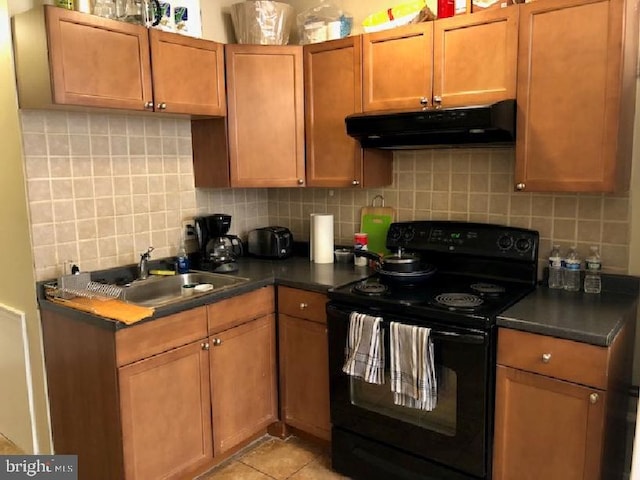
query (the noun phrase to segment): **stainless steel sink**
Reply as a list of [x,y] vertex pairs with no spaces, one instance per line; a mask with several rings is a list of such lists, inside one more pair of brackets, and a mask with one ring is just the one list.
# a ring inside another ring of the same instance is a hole
[[[230,275],[196,271],[172,276],[152,276],[147,279],[135,281],[123,287],[121,299],[138,305],[150,307],[157,307],[213,293],[246,283],[249,279]],[[208,288],[201,285],[212,285],[211,289],[200,291]]]

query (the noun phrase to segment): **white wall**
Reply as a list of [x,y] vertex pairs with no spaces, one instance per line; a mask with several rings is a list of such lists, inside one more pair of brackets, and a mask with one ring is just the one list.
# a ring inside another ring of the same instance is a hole
[[[0,106],[0,139],[2,146],[2,173],[0,177],[0,251],[4,252],[3,259],[3,269],[4,275],[0,276],[0,303],[24,313],[26,321],[26,333],[28,341],[30,371],[16,367],[15,357],[10,349],[0,349],[0,389],[22,389],[10,395],[0,395],[0,431],[6,434],[23,450],[30,453],[47,453],[51,450],[40,324],[36,301],[35,282],[30,234],[30,224],[27,206],[24,168],[14,74],[9,22],[9,8],[7,0],[0,0]],[[0,332],[3,342],[22,342],[19,329],[9,328]],[[31,396],[24,381],[26,375],[31,375],[34,383],[32,415],[22,402]],[[15,365],[11,369],[6,365]]]

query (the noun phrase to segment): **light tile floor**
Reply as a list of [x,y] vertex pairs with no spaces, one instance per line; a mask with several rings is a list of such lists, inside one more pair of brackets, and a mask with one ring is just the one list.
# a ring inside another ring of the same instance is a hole
[[333,472],[330,468],[330,457],[328,451],[311,443],[296,437],[290,437],[285,440],[272,437],[264,437],[214,469],[200,476],[197,480],[335,480],[348,478]]

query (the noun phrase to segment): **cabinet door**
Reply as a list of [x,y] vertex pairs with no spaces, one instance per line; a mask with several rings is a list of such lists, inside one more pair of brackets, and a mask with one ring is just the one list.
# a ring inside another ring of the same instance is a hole
[[322,439],[330,440],[329,389],[327,333],[326,325],[281,314],[279,314],[280,375],[282,419],[288,424]]
[[517,99],[518,103],[515,180],[519,190],[535,191],[611,191],[615,188],[616,148],[620,96],[621,23],[621,1],[558,0],[554,2],[534,2],[520,6],[519,46]]
[[143,27],[59,8],[49,7],[45,9],[49,49],[53,102],[59,104],[117,108],[133,110],[145,110],[145,104],[152,101],[149,43],[147,29]]
[[427,22],[374,33],[362,35],[363,65],[363,110],[368,111],[409,108],[421,108],[421,99],[431,99],[432,91],[433,37],[433,22]]
[[223,44],[153,29],[149,29],[153,71],[153,81],[155,110],[170,113],[184,113],[196,115],[207,115],[222,116],[226,115],[224,68],[224,48]]
[[302,46],[225,45],[225,57],[227,79],[228,125],[231,187],[288,187],[304,185],[304,110]]
[[212,440],[209,387],[209,355],[204,342],[194,342],[186,346],[119,368],[119,379],[123,443],[126,480],[136,480],[178,478],[182,474],[212,461]]
[[341,40],[308,45],[304,48],[305,94],[306,160],[307,185],[313,187],[345,187],[352,186],[353,182],[361,182],[362,157],[359,142],[346,134],[344,118],[348,115],[362,111],[362,94],[360,68],[361,50],[360,37],[349,37]]
[[275,356],[275,316],[270,314],[212,336],[210,340],[212,415],[213,421],[214,454],[218,455],[251,438],[277,419],[277,400]]
[[497,368],[493,478],[497,480],[600,480],[600,473],[605,403],[605,392],[500,365]]
[[434,99],[440,97],[442,106],[449,107],[490,103],[505,99],[514,99],[516,94],[516,74],[518,31],[518,7],[482,11],[477,13],[452,17],[434,22],[434,81],[433,89]]
[[374,187],[387,185],[392,182],[392,153],[379,150],[363,150],[357,141],[346,134],[345,116],[362,111],[361,46],[360,36],[304,46],[306,158],[306,173],[307,187]]

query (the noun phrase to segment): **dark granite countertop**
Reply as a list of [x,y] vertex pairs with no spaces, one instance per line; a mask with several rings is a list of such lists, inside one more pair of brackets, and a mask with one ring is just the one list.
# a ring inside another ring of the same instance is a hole
[[626,321],[635,321],[637,312],[638,298],[638,278],[625,276],[603,276],[603,291],[599,294],[591,294],[550,289],[545,286],[539,286],[536,290],[504,312],[497,319],[498,326],[511,328],[601,346],[609,346]]
[[[186,310],[209,304],[269,285],[281,285],[324,293],[330,288],[346,284],[371,275],[374,271],[366,267],[356,267],[352,264],[316,264],[309,261],[308,257],[295,257],[279,260],[267,260],[243,257],[238,260],[239,270],[230,275],[247,278],[248,282],[235,287],[156,308],[153,316],[135,324],[149,321]],[[86,313],[46,300],[43,293],[44,282],[40,282],[38,290],[40,297],[40,307],[48,310],[52,310],[72,316],[77,319],[94,323],[101,322],[105,328],[113,329],[126,328],[125,324]],[[135,267],[128,266],[104,271],[92,273],[92,280],[112,280],[116,278],[127,278]]]
[[[617,275],[603,276],[603,291],[600,295],[549,289],[545,286],[539,286],[536,290],[501,314],[496,321],[499,326],[602,346],[609,346],[626,321],[635,320],[640,288],[640,278]],[[156,308],[154,315],[144,322],[215,302],[257,289],[267,285],[281,285],[324,293],[330,288],[340,286],[370,276],[374,271],[366,267],[356,267],[352,264],[314,264],[305,257],[295,256],[285,260],[267,260],[243,257],[239,261],[239,270],[231,275],[248,278],[248,282],[235,287]],[[87,321],[103,323],[109,329],[127,328],[125,324],[98,317],[47,301],[42,294],[43,289],[39,287],[41,308],[53,310]],[[130,271],[131,266],[92,274],[93,279],[111,279]]]

